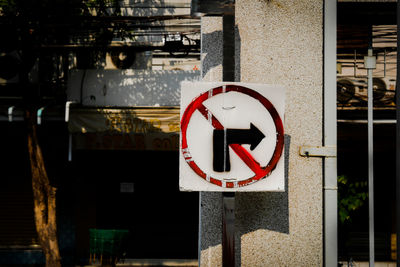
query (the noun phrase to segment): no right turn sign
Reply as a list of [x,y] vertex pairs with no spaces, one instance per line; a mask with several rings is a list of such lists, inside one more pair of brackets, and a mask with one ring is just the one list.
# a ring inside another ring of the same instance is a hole
[[225,83],[183,83],[181,94],[181,131],[180,154],[180,189],[186,191],[284,191],[284,131],[283,127],[285,91],[283,87],[257,84]]

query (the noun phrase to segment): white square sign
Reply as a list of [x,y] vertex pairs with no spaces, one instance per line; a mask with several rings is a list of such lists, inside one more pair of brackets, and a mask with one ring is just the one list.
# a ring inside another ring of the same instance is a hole
[[180,178],[179,182],[181,191],[285,191],[284,166],[284,122],[285,88],[281,86],[260,84],[238,83],[228,83],[182,82],[181,87],[181,113],[180,158]]

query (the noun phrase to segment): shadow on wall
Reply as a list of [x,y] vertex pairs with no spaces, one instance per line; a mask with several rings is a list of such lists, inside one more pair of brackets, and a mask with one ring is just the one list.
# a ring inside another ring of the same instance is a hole
[[[182,12],[185,15],[189,13],[186,9],[182,7],[177,8],[169,3],[162,0],[145,0],[141,1],[133,0],[123,1],[128,3],[121,8],[121,16],[156,16],[177,15],[181,15]],[[185,8],[190,9],[190,7]]]
[[285,172],[284,176],[285,182],[285,192],[268,192],[246,193],[236,193],[236,230],[242,235],[259,229],[263,229],[282,233],[289,234],[289,216],[288,193],[288,176],[289,160],[290,136],[285,134]]
[[197,81],[200,77],[200,71],[195,71],[165,70],[161,71],[135,70],[79,70],[72,73],[68,86],[68,99],[81,102],[85,106],[94,106],[126,107],[139,106],[179,106],[180,100],[180,82],[185,81]]
[[289,234],[289,217],[288,172],[289,166],[290,136],[285,134],[284,141],[285,139],[285,171],[284,175],[285,183],[285,192],[266,192],[244,193],[237,193],[235,206],[236,208],[236,214],[235,229],[236,227],[235,244],[236,247],[235,256],[237,262],[241,262],[241,237],[246,234],[261,229],[277,232],[285,234]]
[[[202,60],[202,77],[204,77],[217,66],[222,65],[223,57],[223,31],[215,31],[210,33],[202,34],[201,40],[203,44],[211,44],[213,45],[202,46],[202,54],[206,54]],[[241,72],[240,74],[241,66],[240,62],[241,40],[239,30],[237,26],[235,26],[235,81],[240,83]],[[216,81],[222,80],[222,76],[218,79],[217,77]]]
[[[285,182],[285,192],[240,192],[236,193],[235,210],[235,252],[236,262],[241,262],[241,237],[246,234],[260,229],[278,232],[285,234],[289,234],[289,224],[288,179],[289,159],[290,143],[291,137],[285,134],[285,172],[284,176]],[[222,241],[222,194],[219,192],[201,192],[202,199],[207,199],[207,201],[202,200],[201,206],[202,210],[202,237],[207,236],[207,241],[203,238],[201,244],[201,251],[220,245]],[[219,213],[214,210],[219,210]]]

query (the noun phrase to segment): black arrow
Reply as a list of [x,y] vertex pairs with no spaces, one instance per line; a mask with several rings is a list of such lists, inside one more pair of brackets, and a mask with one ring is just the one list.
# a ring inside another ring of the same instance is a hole
[[265,136],[257,127],[250,123],[250,129],[214,129],[213,134],[213,167],[214,171],[219,172],[226,172],[230,171],[229,146],[231,144],[250,144],[250,150],[254,150],[257,146],[262,140]]

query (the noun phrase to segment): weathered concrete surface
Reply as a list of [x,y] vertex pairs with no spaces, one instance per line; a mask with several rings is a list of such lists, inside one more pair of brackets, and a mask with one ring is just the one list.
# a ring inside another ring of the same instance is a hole
[[[222,247],[221,243],[222,237],[222,226],[221,222],[222,218],[222,193],[212,192],[200,192],[200,211],[201,215],[200,222],[201,224],[200,229],[200,249],[201,251],[199,256],[200,266],[222,266]],[[202,72],[203,81],[222,81],[222,50],[223,46],[222,39],[222,17],[208,17],[202,19],[201,27],[202,35],[201,40],[202,58],[201,74]]]
[[[289,154],[286,160],[287,168],[286,193],[236,193],[236,265],[253,267],[258,266],[323,266],[322,222],[322,160],[318,158],[301,158],[298,153],[299,147],[303,145],[322,145],[322,119],[323,35],[323,0],[301,0],[297,1],[285,0],[236,0],[236,7],[236,81],[285,85],[287,89],[285,118],[286,147]],[[221,193],[201,193],[201,266],[222,266],[221,258]],[[222,81],[222,18],[203,18],[202,23],[202,72],[204,81]]]

